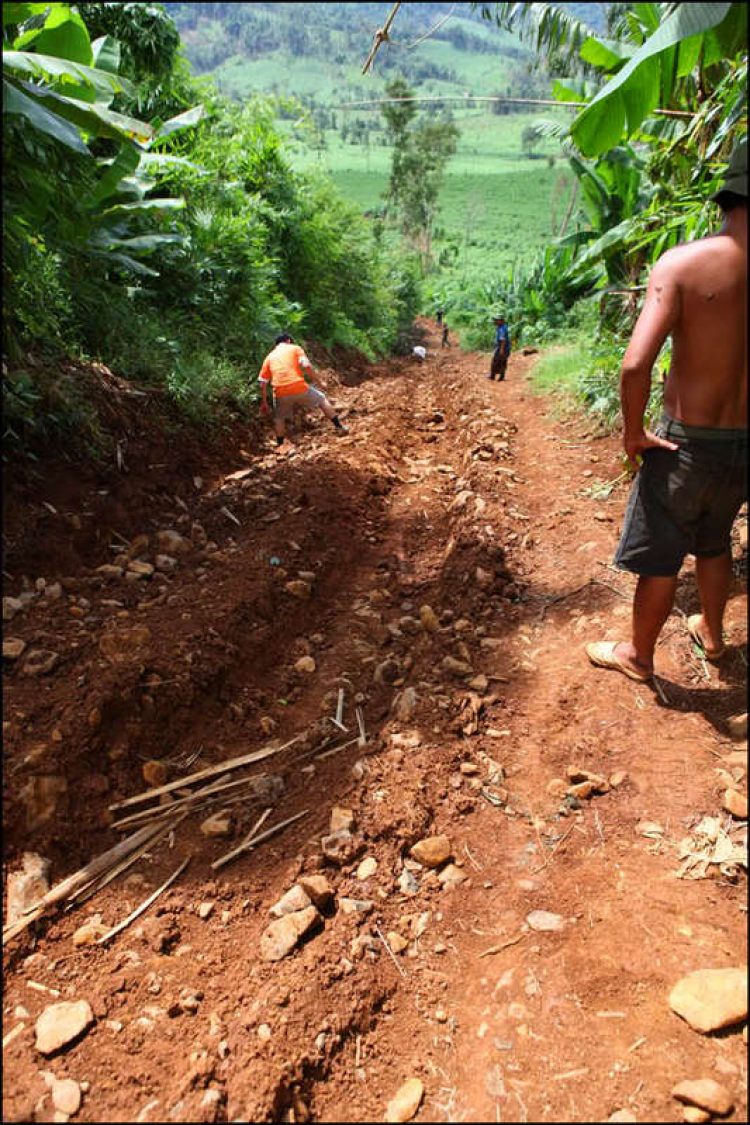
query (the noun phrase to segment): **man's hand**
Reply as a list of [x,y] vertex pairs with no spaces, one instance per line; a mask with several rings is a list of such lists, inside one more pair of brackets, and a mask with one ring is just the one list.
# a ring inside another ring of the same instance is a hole
[[680,447],[675,443],[662,438],[647,430],[642,430],[636,435],[625,435],[623,439],[623,446],[631,466],[636,470],[641,467],[636,459],[638,455],[651,448],[663,448],[674,451]]
[[261,404],[261,414],[266,417],[269,413],[269,406],[267,401],[263,400]]

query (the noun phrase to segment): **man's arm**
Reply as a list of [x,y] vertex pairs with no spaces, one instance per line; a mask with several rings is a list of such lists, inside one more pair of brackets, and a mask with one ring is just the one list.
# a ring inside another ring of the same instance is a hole
[[269,412],[269,408],[267,398],[267,391],[270,374],[268,362],[266,358],[262,366],[259,376],[261,391],[261,412],[264,416]]
[[324,389],[309,360],[306,355],[299,356],[299,364],[304,373],[305,378],[309,381],[310,384],[320,389]]
[[644,428],[644,415],[650,392],[653,365],[661,347],[678,322],[680,311],[680,293],[674,274],[674,262],[661,258],[651,271],[645,301],[623,360],[620,379],[620,401],[623,418],[623,446],[631,464],[638,468],[636,457],[647,448],[660,447],[675,450],[678,446],[655,435]]

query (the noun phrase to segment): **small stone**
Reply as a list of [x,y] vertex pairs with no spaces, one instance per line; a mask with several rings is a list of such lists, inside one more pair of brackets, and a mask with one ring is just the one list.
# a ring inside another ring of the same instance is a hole
[[98,939],[104,936],[108,931],[109,927],[105,926],[101,921],[100,916],[96,916],[94,919],[90,919],[82,925],[76,929],[73,935],[73,944],[78,947],[95,945]]
[[309,656],[304,656],[297,660],[294,666],[295,670],[300,673],[309,674],[313,673],[316,669],[316,663],[313,657]]
[[296,885],[291,888],[270,908],[269,913],[274,917],[279,918],[291,913],[305,909],[311,905],[311,899],[301,885]]
[[435,633],[440,629],[439,621],[433,609],[428,605],[422,605],[419,610],[419,615],[422,626],[428,633]]
[[140,577],[147,578],[153,576],[155,569],[152,564],[139,560],[133,560],[128,564],[127,571]]
[[114,664],[138,663],[146,659],[151,639],[151,631],[145,626],[136,626],[129,628],[113,629],[101,636],[99,643],[99,647],[103,655]]
[[402,894],[409,896],[415,895],[419,890],[419,883],[413,873],[405,869],[401,873],[397,881],[397,885]]
[[57,664],[60,658],[59,654],[53,651],[45,649],[32,649],[28,653],[25,659],[22,670],[25,675],[36,676],[44,675],[51,671]]
[[357,843],[351,832],[343,829],[321,838],[321,850],[325,859],[339,867],[353,859],[358,849]]
[[696,1106],[688,1105],[683,1105],[683,1120],[691,1125],[700,1125],[710,1119],[711,1115],[710,1113]]
[[26,823],[29,831],[34,831],[52,819],[61,809],[67,797],[67,782],[65,778],[57,775],[39,775],[31,778],[27,784],[21,789],[20,794],[26,810]]
[[320,920],[320,915],[314,906],[310,906],[302,910],[289,914],[272,922],[265,930],[260,940],[260,954],[262,959],[266,961],[277,961],[288,955],[294,948],[300,939],[312,929]]
[[201,903],[198,909],[198,915],[202,920],[206,920],[210,916],[214,909],[215,905],[214,901],[206,901]]
[[270,736],[276,728],[277,724],[273,718],[269,716],[262,716],[259,720],[259,725],[262,731],[266,736]]
[[723,795],[723,805],[724,809],[737,819],[746,820],[748,815],[748,805],[747,796],[732,788],[728,788]]
[[591,780],[584,780],[584,781],[568,786],[566,791],[566,795],[573,797],[579,800],[586,799],[590,797],[599,791],[595,782]]
[[458,677],[465,677],[473,675],[473,669],[469,663],[450,656],[443,657],[442,665],[443,669],[451,675]]
[[478,766],[472,762],[462,762],[459,767],[460,773],[466,776],[471,776],[476,775],[479,771]]
[[154,788],[162,786],[167,782],[168,774],[168,767],[164,762],[157,760],[150,760],[142,764],[142,774],[146,784]]
[[568,790],[568,783],[564,780],[560,778],[551,779],[546,788],[547,795],[557,798],[561,798],[565,796]]
[[311,595],[311,586],[308,582],[298,579],[285,582],[284,589],[291,595],[299,599],[309,599]]
[[446,1011],[442,1008],[438,1008],[435,1012],[435,1018],[438,1023],[443,1023],[447,1022],[448,1016]]
[[526,920],[531,929],[538,931],[560,931],[564,928],[565,922],[564,918],[557,914],[542,910],[536,910],[527,915]]
[[636,1123],[638,1118],[630,1111],[626,1109],[620,1109],[611,1114],[608,1118],[608,1122],[617,1123]]
[[416,731],[405,731],[403,732],[395,732],[389,736],[389,741],[392,747],[403,749],[414,749],[421,745],[422,741],[421,735]]
[[331,809],[329,833],[333,834],[342,830],[350,832],[354,829],[355,823],[355,818],[352,809],[335,806]]
[[163,573],[171,573],[177,568],[178,564],[177,559],[172,556],[165,554],[157,554],[155,558],[155,565],[157,570]]
[[410,853],[415,860],[424,866],[430,868],[436,868],[450,858],[452,849],[449,838],[445,835],[439,835],[424,838],[412,846]]
[[354,914],[367,914],[372,910],[374,903],[370,900],[359,900],[348,897],[340,897],[339,904],[342,913],[347,915]]
[[270,1026],[265,1023],[261,1023],[257,1029],[257,1036],[262,1042],[266,1042],[270,1041],[272,1034]]
[[26,648],[26,642],[19,638],[8,638],[3,640],[3,658],[11,660],[14,660],[21,656]]
[[356,878],[360,880],[366,880],[374,874],[378,867],[377,860],[371,856],[364,859],[359,865],[356,872]]
[[35,1026],[36,1036],[36,1050],[45,1055],[50,1055],[70,1043],[90,1027],[95,1022],[92,1010],[87,1000],[59,1002],[46,1008],[38,1018]]
[[491,587],[493,583],[493,575],[489,572],[479,567],[476,567],[475,574],[476,584],[483,589],[487,589]]
[[585,782],[592,782],[595,789],[591,791],[605,792],[609,789],[609,785],[606,779],[601,776],[584,769],[569,764],[566,770],[569,783],[576,785]]
[[326,877],[322,875],[304,875],[299,878],[298,884],[309,897],[313,904],[320,909],[327,907],[333,898],[333,891]]
[[735,740],[747,738],[748,722],[747,712],[729,717],[726,719],[728,732],[731,738]]
[[748,1010],[747,991],[747,968],[733,968],[697,970],[680,979],[670,992],[669,1004],[673,1011],[684,1019],[697,1031],[705,1033],[746,1020]]
[[77,1082],[71,1079],[54,1079],[51,1089],[52,1100],[55,1107],[61,1113],[71,1116],[78,1112],[81,1102],[81,1091]]
[[101,575],[106,579],[119,579],[123,577],[124,569],[122,566],[110,564],[104,564],[101,566],[97,567],[95,573]]
[[23,871],[11,873],[8,878],[5,924],[10,925],[21,917],[27,909],[35,905],[49,889],[48,875],[51,861],[33,852],[25,852],[23,856]]
[[219,812],[212,815],[202,822],[200,826],[201,833],[206,836],[216,838],[224,838],[232,835],[233,827],[233,820],[230,813],[223,812]]
[[468,681],[468,686],[479,693],[482,694],[487,691],[489,684],[487,677],[483,674],[478,674]]
[[695,1080],[685,1080],[676,1085],[672,1090],[672,1096],[682,1103],[695,1106],[723,1117],[732,1111],[734,1104],[732,1096],[724,1086],[709,1077]]
[[424,1090],[423,1083],[417,1078],[412,1078],[403,1084],[388,1103],[386,1110],[385,1121],[391,1123],[406,1122],[414,1116],[422,1101]]
[[440,884],[445,887],[449,888],[457,886],[465,882],[468,877],[462,870],[452,863],[446,865],[440,872],[437,877]]
[[171,556],[189,553],[192,548],[192,543],[176,531],[172,529],[166,529],[156,533],[156,545],[159,552]]
[[418,705],[418,697],[416,691],[413,687],[409,686],[402,691],[396,694],[392,703],[392,710],[396,718],[402,722],[407,722],[413,717]]
[[8,596],[2,598],[3,614],[3,620],[8,621],[12,619],[16,613],[24,611],[24,603],[19,599]]
[[398,954],[402,953],[408,946],[408,942],[401,934],[396,931],[389,931],[386,936],[389,945],[393,953]]
[[629,776],[626,770],[617,770],[609,777],[609,783],[612,788],[617,788],[623,784]]

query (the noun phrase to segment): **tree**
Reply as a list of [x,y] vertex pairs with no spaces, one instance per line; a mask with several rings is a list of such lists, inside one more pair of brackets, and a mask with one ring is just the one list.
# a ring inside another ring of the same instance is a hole
[[522,147],[524,152],[530,160],[533,156],[533,151],[540,140],[540,135],[536,128],[532,125],[527,125],[523,130],[521,138]]

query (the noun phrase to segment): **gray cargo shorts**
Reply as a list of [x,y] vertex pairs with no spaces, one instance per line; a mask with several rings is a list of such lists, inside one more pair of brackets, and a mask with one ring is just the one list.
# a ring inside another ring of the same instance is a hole
[[297,394],[290,394],[278,396],[274,396],[274,418],[278,420],[285,420],[291,418],[296,407],[311,409],[315,407],[321,407],[325,401],[325,395],[317,388],[309,385],[306,390]]
[[747,495],[747,431],[735,429],[709,429],[687,426],[664,415],[655,434],[680,445],[676,451],[654,448],[644,451],[641,467],[632,485],[625,515],[621,539],[614,558],[615,566],[643,576],[677,576],[687,553],[706,558],[717,557],[729,551],[732,524]]

